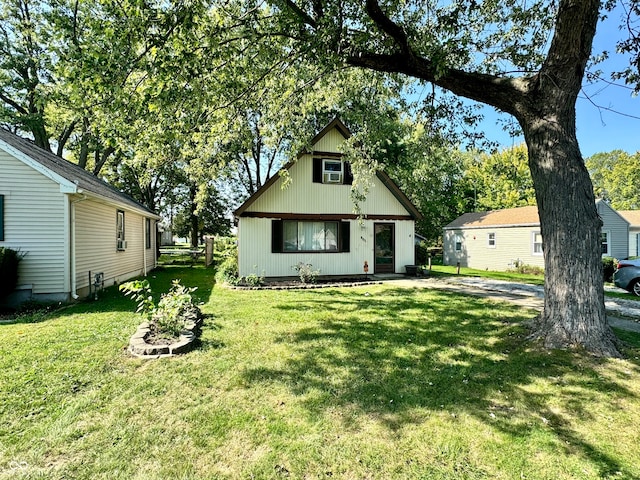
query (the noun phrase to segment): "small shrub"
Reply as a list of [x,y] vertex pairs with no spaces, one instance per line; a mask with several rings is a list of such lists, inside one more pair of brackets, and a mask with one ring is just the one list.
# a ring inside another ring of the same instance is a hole
[[265,281],[265,279],[264,275],[260,276],[258,276],[258,275],[254,273],[240,279],[240,283],[244,284],[249,286],[256,287],[264,285]]
[[603,278],[604,282],[613,282],[613,274],[615,270],[617,264],[617,260],[611,257],[602,257],[603,273]]
[[225,258],[219,265],[215,277],[216,281],[220,283],[225,283],[235,285],[239,282],[238,264],[237,255],[230,255]]
[[319,274],[320,274],[320,270],[312,270],[312,264],[302,262],[298,263],[291,268],[297,272],[302,283],[315,283]]
[[426,265],[428,259],[429,253],[425,242],[420,242],[415,245],[415,265]]
[[141,314],[150,324],[150,329],[161,336],[176,337],[184,330],[188,322],[197,322],[201,317],[201,313],[192,296],[197,287],[186,287],[181,285],[179,280],[173,280],[170,291],[162,295],[157,305],[154,303],[149,282],[145,280],[134,280],[120,285],[119,289],[136,301],[138,305],[136,312]]
[[24,257],[25,253],[5,247],[0,247],[0,299],[4,298],[14,291],[18,283],[18,267],[20,260]]
[[156,308],[153,312],[151,318],[158,331],[172,336],[177,337],[181,331],[185,329],[186,323],[195,313],[195,309],[199,309],[193,302],[192,294],[198,287],[186,287],[180,284],[180,280],[173,280],[171,289],[168,293],[163,294]]
[[538,266],[528,265],[519,260],[513,261],[513,268],[506,271],[513,272],[521,274],[534,275],[544,275],[544,268]]

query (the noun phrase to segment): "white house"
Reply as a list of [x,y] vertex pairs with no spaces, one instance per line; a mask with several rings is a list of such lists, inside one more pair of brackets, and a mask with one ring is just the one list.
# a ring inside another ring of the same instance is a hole
[[97,275],[101,273],[104,287],[146,273],[156,267],[156,222],[160,219],[157,215],[78,166],[36,146],[32,143],[0,128],[0,246],[19,250],[25,255],[20,263],[17,296],[22,299],[65,301],[88,295]]
[[[486,269],[500,271],[512,268],[517,264],[523,264],[544,267],[542,240],[537,206],[526,206],[517,208],[463,214],[444,228],[443,243],[443,261],[445,265],[455,265],[459,262],[461,266],[477,269]],[[605,202],[598,200],[596,206],[599,214],[603,221],[602,236],[602,257],[626,258],[629,247],[629,223],[617,212]]]
[[295,276],[293,266],[301,262],[312,265],[312,269],[326,276],[363,274],[365,262],[369,273],[404,273],[406,265],[414,265],[414,221],[421,217],[416,208],[385,173],[379,172],[373,181],[366,199],[361,205],[361,217],[354,213],[354,205],[350,197],[352,178],[350,166],[343,158],[340,147],[350,134],[344,123],[335,119],[310,141],[311,148],[285,166],[291,183],[285,187],[283,175],[275,175],[234,212],[238,222],[238,246],[239,274],[244,277],[253,273],[270,277]]

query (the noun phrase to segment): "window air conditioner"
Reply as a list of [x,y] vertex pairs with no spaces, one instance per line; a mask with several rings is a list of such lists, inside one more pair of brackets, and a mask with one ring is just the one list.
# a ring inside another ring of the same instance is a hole
[[341,183],[342,180],[340,172],[329,172],[325,173],[325,183]]
[[127,241],[125,240],[118,240],[117,243],[117,249],[120,250],[125,250],[127,247]]

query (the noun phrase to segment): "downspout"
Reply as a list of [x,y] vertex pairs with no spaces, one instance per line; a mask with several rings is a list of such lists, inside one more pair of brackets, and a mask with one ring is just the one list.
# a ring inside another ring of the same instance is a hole
[[146,277],[147,275],[147,270],[146,237],[146,219],[143,215],[142,220],[142,238],[143,260],[143,276]]
[[76,262],[76,215],[75,204],[83,201],[87,200],[86,195],[82,194],[82,197],[71,202],[71,249],[71,295],[74,300],[80,299],[77,293]]

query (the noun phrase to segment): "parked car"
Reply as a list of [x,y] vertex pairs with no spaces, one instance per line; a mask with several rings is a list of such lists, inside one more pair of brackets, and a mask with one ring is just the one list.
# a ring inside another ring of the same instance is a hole
[[636,259],[630,260],[621,260],[618,264],[613,276],[614,284],[618,287],[625,289],[639,297],[640,295],[640,258]]

